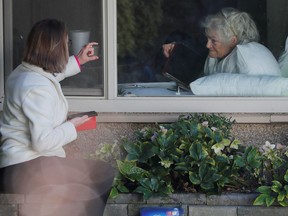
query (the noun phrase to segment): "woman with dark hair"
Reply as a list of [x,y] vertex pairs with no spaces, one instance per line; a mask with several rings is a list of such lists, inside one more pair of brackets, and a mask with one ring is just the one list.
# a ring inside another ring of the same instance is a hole
[[65,216],[82,215],[102,215],[104,210],[105,206],[115,174],[113,168],[104,162],[65,158],[64,146],[77,138],[76,127],[89,120],[88,116],[77,117],[67,121],[68,105],[63,93],[59,82],[67,77],[75,75],[80,72],[80,65],[99,59],[94,54],[93,46],[96,42],[89,43],[82,48],[78,55],[69,57],[67,28],[63,22],[52,19],[47,19],[36,23],[32,28],[28,37],[23,62],[7,77],[4,105],[0,118],[0,131],[2,135],[0,149],[0,191],[7,193],[24,193],[33,204],[28,207],[21,208],[21,214],[30,216],[53,215]]

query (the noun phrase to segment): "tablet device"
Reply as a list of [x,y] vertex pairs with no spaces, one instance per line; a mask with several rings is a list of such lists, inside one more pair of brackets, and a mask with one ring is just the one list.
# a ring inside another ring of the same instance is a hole
[[68,115],[68,119],[67,117],[68,120],[72,119],[76,117],[81,117],[85,115],[89,116],[88,117],[96,116],[99,114],[97,112],[93,111],[89,111],[87,112],[82,112],[74,114]]
[[181,43],[176,43],[169,57],[166,61],[163,69],[162,74],[166,77],[176,82],[179,87],[187,91],[191,91],[189,84],[201,76],[203,70],[206,57],[205,57],[199,52],[194,48],[193,48]]

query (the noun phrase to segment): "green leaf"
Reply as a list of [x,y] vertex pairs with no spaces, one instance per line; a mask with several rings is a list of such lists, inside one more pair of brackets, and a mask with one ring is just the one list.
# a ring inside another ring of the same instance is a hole
[[119,195],[118,191],[115,187],[111,187],[113,188],[111,189],[109,197],[113,199],[117,197]]
[[279,202],[280,205],[284,207],[287,207],[288,205],[288,200],[286,199],[284,200]]
[[117,185],[117,190],[121,192],[122,193],[129,193],[130,192],[127,187],[126,187],[123,185]]
[[202,148],[202,144],[198,142],[194,142],[191,146],[189,150],[191,156],[194,160],[199,161],[204,157]]
[[201,163],[199,169],[199,176],[201,180],[202,181],[203,181],[205,177],[208,173],[209,169],[208,165],[205,163]]
[[262,194],[258,196],[253,203],[253,205],[265,205],[269,207],[270,206],[274,203],[275,199],[274,197],[270,197],[270,196],[266,194]]
[[189,180],[190,180],[192,184],[196,185],[200,185],[201,181],[201,180],[197,174],[195,173],[189,172]]
[[229,139],[222,139],[220,143],[221,144],[225,146],[229,146],[231,142]]
[[177,171],[189,171],[189,169],[185,164],[184,166],[180,165],[181,166],[175,166],[174,170]]
[[171,184],[169,182],[169,184],[165,186],[167,187],[161,187],[161,191],[158,192],[161,192],[161,194],[168,195],[173,193],[174,191],[174,190]]
[[200,131],[201,125],[197,124],[191,124],[190,127],[190,134],[195,137],[197,137]]
[[214,138],[214,133],[213,132],[210,128],[206,127],[205,126],[205,131],[208,137],[212,139]]
[[246,149],[245,154],[246,152],[246,157],[247,165],[248,165],[253,168],[259,168],[261,166],[261,162],[260,158],[261,158],[258,151],[255,147],[250,146]]
[[207,164],[206,163],[202,163],[200,166],[199,171],[199,176],[201,180],[201,183],[205,183],[206,184],[211,185],[222,177],[221,175],[217,174],[216,175],[216,170],[211,167]]
[[123,175],[129,179],[134,182],[135,180],[139,180],[144,176],[150,174],[147,171],[139,167],[137,167],[135,162],[127,161],[124,162],[117,160],[117,164],[119,172]]
[[152,191],[142,186],[137,187],[134,191],[136,193],[144,194],[143,195],[144,200],[147,200],[152,197],[153,193]]
[[221,141],[223,138],[222,139],[222,135],[219,131],[215,131],[214,134],[214,139],[217,143],[221,142]]
[[201,183],[200,186],[201,188],[205,190],[209,190],[214,188],[214,183],[212,182],[203,182],[205,183]]
[[287,170],[284,176],[284,179],[287,183],[288,181],[288,170]]
[[152,179],[146,178],[144,178],[139,181],[142,186],[150,190],[151,191],[157,192],[159,187],[159,183],[157,179],[155,178],[150,178]]
[[272,193],[271,187],[269,186],[261,186],[259,187],[258,187],[256,191],[262,194],[264,194],[268,195]]
[[151,142],[146,142],[142,143],[142,144],[140,148],[141,149],[139,154],[140,154],[138,158],[139,163],[140,162],[144,162],[144,163],[150,158],[154,156],[161,150],[158,149],[160,148],[156,146]]
[[278,202],[284,201],[286,194],[284,191],[282,191],[278,194],[277,199]]
[[132,161],[133,160],[137,160],[139,158],[140,154],[140,148],[137,144],[129,142],[125,142],[123,145],[124,149],[127,151],[128,155],[127,154],[127,159]]
[[239,145],[240,145],[240,141],[236,139],[234,140],[233,141],[230,146],[230,148],[234,149],[238,149]]
[[225,164],[229,163],[229,161],[227,157],[221,156],[216,156],[215,160],[216,160],[217,163],[221,163]]
[[183,149],[182,151],[180,147],[178,148],[176,148],[176,153],[180,155],[182,155],[184,153]]
[[275,180],[271,182],[273,183],[271,187],[272,191],[277,192],[275,193],[279,193],[282,189],[282,184],[278,181]]
[[288,185],[286,185],[285,184],[284,189],[286,193],[286,197],[288,200]]
[[205,163],[201,163],[199,170],[199,174],[200,178],[204,181],[217,181],[220,177],[218,176],[221,176],[216,174],[216,170],[211,166],[209,166],[209,165]]
[[234,164],[239,167],[244,167],[245,166],[245,162],[244,162],[243,158],[238,155],[237,154],[234,158]]
[[269,196],[269,197],[266,198],[266,206],[269,207],[275,202],[276,198],[274,197]]
[[205,162],[206,163],[212,165],[210,166],[215,166],[216,165],[216,161],[212,158],[210,157],[206,157]]

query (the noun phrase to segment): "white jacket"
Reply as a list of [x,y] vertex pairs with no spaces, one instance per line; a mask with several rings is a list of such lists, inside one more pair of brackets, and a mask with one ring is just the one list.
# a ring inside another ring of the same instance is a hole
[[45,72],[42,68],[34,66],[24,62],[15,69],[9,76],[6,82],[5,90],[5,97],[3,111],[0,120],[0,133],[2,134],[0,150],[0,167],[5,167],[11,165],[16,164],[34,159],[40,156],[54,156],[65,157],[65,153],[63,146],[76,139],[77,135],[76,129],[72,123],[66,121],[68,110],[68,103],[64,96],[59,82],[66,77],[74,75],[80,72],[78,64],[75,57],[70,57],[65,72],[55,75]]

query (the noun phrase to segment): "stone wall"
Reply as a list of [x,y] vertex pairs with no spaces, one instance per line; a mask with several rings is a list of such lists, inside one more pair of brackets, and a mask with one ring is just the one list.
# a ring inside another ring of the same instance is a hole
[[[272,216],[288,216],[288,208],[276,206],[268,207],[252,206],[252,204],[257,195],[258,194],[242,194],[236,193],[208,196],[204,194],[186,194],[174,194],[164,198],[152,198],[147,201],[145,201],[139,196],[135,194],[123,194],[116,198],[118,199],[109,200],[106,206],[104,216],[139,216],[141,207],[179,207],[180,204],[184,210],[184,216]],[[33,207],[35,204],[38,208],[41,203],[40,203],[35,200],[28,199],[23,195],[0,194],[0,216],[23,216],[19,214],[19,210]],[[57,201],[49,203],[42,207],[51,211],[57,205]]]
[[165,198],[152,198],[147,201],[142,200],[140,196],[134,194],[120,195],[117,199],[109,201],[106,207],[105,216],[139,216],[140,208],[145,207],[179,207],[180,204],[184,210],[184,216],[272,216],[288,216],[288,209],[284,207],[275,206],[267,208],[268,207],[252,206],[253,202],[257,196],[257,194],[248,194],[234,193],[208,196],[204,194],[190,194],[173,194]]

